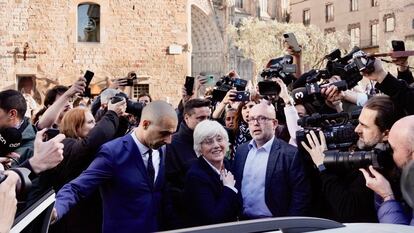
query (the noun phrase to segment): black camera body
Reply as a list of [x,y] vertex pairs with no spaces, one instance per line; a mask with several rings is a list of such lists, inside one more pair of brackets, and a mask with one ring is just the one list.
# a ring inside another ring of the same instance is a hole
[[312,130],[314,131],[319,140],[319,131],[322,131],[325,137],[328,149],[332,150],[336,149],[341,150],[349,149],[348,148],[356,143],[358,139],[358,135],[354,131],[357,124],[357,114],[355,113],[351,116],[347,113],[325,114],[319,114],[317,113],[310,116],[304,117],[298,120],[298,124],[304,128],[296,132],[296,140],[300,146],[302,141],[309,145],[306,135]]
[[234,101],[240,101],[238,102],[249,101],[250,99],[250,93],[246,91],[237,91],[236,94],[235,98],[234,96]]
[[319,85],[316,83],[308,83],[305,85],[307,92],[308,95],[316,94],[320,94],[321,93],[321,89],[325,87],[326,88],[330,86],[335,86],[337,87],[339,91],[346,91],[348,88],[346,81],[342,80],[340,81],[339,81],[331,83]]
[[345,71],[350,73],[361,72],[369,74],[375,71],[374,62],[375,64],[375,59],[371,57],[367,57],[367,56],[363,51],[359,51],[353,54],[353,56],[354,56],[351,63],[350,63],[344,67]]
[[[266,67],[261,73],[260,76],[266,79],[274,78],[281,78],[285,83],[290,83],[293,79],[293,78],[292,74],[296,72],[296,65],[292,64],[293,62],[293,57],[289,55],[285,55],[285,56],[273,59],[271,59],[268,63]],[[286,82],[285,81],[287,78]]]
[[[363,51],[358,47],[354,47],[349,53],[342,57],[339,49],[335,49],[329,54],[324,57],[328,60],[324,69],[315,71],[314,74],[307,78],[307,83],[313,83],[321,80],[322,79],[326,80],[330,78],[335,75],[339,76],[342,80],[346,81],[348,88],[352,88],[357,85],[362,78],[361,72],[366,72],[368,73],[373,71],[373,65],[372,61],[374,61],[371,57],[369,60],[366,56],[362,58],[357,55],[362,55]],[[352,63],[348,63],[351,59]]]
[[226,96],[227,92],[234,88],[238,91],[243,91],[247,88],[246,87],[248,81],[238,78],[233,78],[228,75],[220,78],[213,90],[212,95],[212,99],[217,102],[222,101],[225,96]]
[[293,62],[293,57],[289,55],[285,55],[285,56],[273,59],[269,61],[265,69],[261,72],[261,76],[264,80],[258,83],[259,91],[260,94],[266,96],[272,96],[279,95],[281,89],[279,85],[275,82],[270,80],[272,78],[280,78],[288,86],[294,79],[293,73],[296,73],[296,66]]

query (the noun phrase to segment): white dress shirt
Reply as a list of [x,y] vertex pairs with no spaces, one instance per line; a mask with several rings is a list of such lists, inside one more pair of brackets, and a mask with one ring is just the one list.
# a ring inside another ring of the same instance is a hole
[[[131,134],[132,137],[135,142],[136,143],[143,160],[145,166],[147,169],[148,163],[148,156],[149,158],[148,152],[150,149],[141,143],[138,139],[135,134],[135,132],[134,130]],[[154,183],[156,179],[159,171],[160,161],[160,155],[158,150],[153,150],[152,155],[152,162],[154,167],[155,173],[155,177],[154,175],[155,180],[153,181]]]
[[272,214],[267,206],[265,202],[265,185],[266,175],[268,160],[270,152],[274,140],[274,137],[266,143],[258,149],[254,139],[248,144],[249,150],[246,160],[243,173],[241,191],[242,196],[243,200],[243,212],[246,216],[255,218],[268,217],[272,217]]

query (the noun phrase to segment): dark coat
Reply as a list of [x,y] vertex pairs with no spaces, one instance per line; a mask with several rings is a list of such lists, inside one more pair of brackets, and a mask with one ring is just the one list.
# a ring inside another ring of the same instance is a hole
[[[117,115],[114,111],[108,111],[84,139],[66,138],[63,141],[64,146],[63,161],[55,168],[42,174],[39,179],[40,184],[42,188],[53,186],[54,190],[58,192],[62,186],[79,176],[89,165],[94,159],[99,147],[105,143],[113,139],[117,131],[119,123],[119,119]],[[102,218],[102,210],[100,194],[96,191],[88,198],[79,202],[71,211],[71,212],[51,227],[49,232],[101,232]]]
[[[267,164],[265,184],[265,202],[274,217],[287,216],[304,216],[308,215],[311,198],[311,193],[309,180],[305,174],[302,158],[296,147],[294,147],[279,139],[275,138],[274,139]],[[234,165],[234,173],[236,181],[236,189],[241,190],[242,179],[246,160],[249,152],[248,143],[240,145],[237,150]]]
[[90,196],[93,192],[99,188],[101,193],[103,206],[103,227],[102,232],[107,233],[120,232],[124,233],[133,232],[153,232],[159,230],[160,222],[162,218],[161,208],[166,207],[163,200],[165,191],[165,163],[163,154],[160,150],[160,165],[158,175],[153,186],[150,182],[146,168],[139,150],[131,135],[129,134],[121,138],[118,138],[107,143],[102,146],[95,159],[91,164],[80,176],[64,186],[57,194],[55,207],[60,218],[62,214],[66,214],[80,199]]
[[410,88],[404,80],[400,80],[393,77],[389,72],[382,83],[378,83],[374,86],[382,92],[387,95],[391,98],[394,104],[395,108],[395,115],[399,118],[403,117],[407,115],[411,115],[414,114],[414,105],[411,103],[414,98],[414,88]]
[[188,217],[188,226],[196,226],[221,223],[225,222],[236,221],[241,205],[237,193],[228,187],[224,186],[219,176],[205,160],[202,156],[191,167],[186,176],[184,195],[186,202]]
[[183,217],[185,206],[187,205],[183,198],[184,183],[185,177],[187,172],[191,166],[197,159],[196,153],[193,148],[193,130],[189,129],[184,120],[180,125],[178,132],[173,135],[171,144],[167,145],[166,168],[166,178],[168,183],[171,196],[172,203],[175,210],[181,217]]
[[37,130],[35,126],[30,123],[30,119],[28,118],[24,118],[23,123],[19,130],[22,135],[22,140],[20,145],[14,152],[20,155],[20,157],[18,160],[19,164],[20,164],[26,161],[33,156],[34,148],[34,141],[36,136]]
[[414,82],[414,78],[410,69],[406,69],[408,70],[402,71],[403,72],[398,71],[398,75],[397,78],[400,79],[404,80],[409,85],[413,83]]
[[355,171],[347,172],[347,174],[336,174],[325,170],[320,173],[321,185],[321,191],[322,199],[325,203],[326,211],[321,217],[332,219],[341,222],[378,222],[374,202],[374,195],[373,191],[367,188],[365,184],[365,179],[360,171]]

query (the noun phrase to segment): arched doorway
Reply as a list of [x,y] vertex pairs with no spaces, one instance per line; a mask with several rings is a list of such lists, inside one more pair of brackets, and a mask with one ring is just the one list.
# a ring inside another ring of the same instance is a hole
[[206,72],[214,75],[217,77],[224,73],[225,65],[225,55],[223,39],[216,22],[215,19],[214,11],[208,0],[204,0],[202,1],[189,1],[191,13],[191,42],[192,46],[191,61],[191,72],[192,76],[196,76],[201,72]]

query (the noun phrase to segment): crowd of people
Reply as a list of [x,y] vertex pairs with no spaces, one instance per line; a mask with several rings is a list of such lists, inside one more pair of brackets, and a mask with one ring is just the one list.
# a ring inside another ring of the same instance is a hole
[[[314,101],[294,97],[292,87],[298,87],[302,74],[296,73],[295,79],[288,83],[280,77],[268,77],[269,81],[276,82],[281,91],[275,96],[261,95],[257,87],[250,82],[245,88],[250,97],[248,101],[238,101],[236,88],[230,88],[222,99],[210,98],[205,75],[197,76],[192,92],[183,87],[181,102],[177,107],[160,100],[154,100],[146,93],[133,100],[116,85],[108,87],[93,99],[82,97],[88,81],[82,76],[69,87],[57,86],[47,91],[42,108],[28,114],[27,107],[30,95],[14,90],[0,91],[0,129],[17,129],[21,139],[14,149],[1,151],[0,166],[4,178],[0,184],[0,232],[7,232],[12,224],[17,207],[16,196],[25,203],[31,203],[41,194],[52,188],[57,193],[49,232],[148,232],[270,217],[297,216],[310,216],[326,218],[341,222],[374,222],[414,225],[413,211],[404,201],[400,184],[400,172],[414,157],[414,106],[411,102],[414,98],[413,77],[407,66],[407,58],[400,58],[397,64],[398,78],[386,71],[379,60],[375,59],[373,72],[362,73],[367,86],[358,85],[350,90],[340,90],[334,85],[322,85],[319,96],[312,96]],[[388,150],[389,161],[382,170],[372,166],[331,169],[326,162],[327,152],[332,150],[324,130],[307,130],[305,140],[298,138],[296,132],[305,129],[298,121],[317,114],[331,114],[351,111],[356,109],[360,111],[355,129],[358,139],[355,145],[345,149],[351,153],[359,151]],[[15,190],[20,178],[10,169],[16,167],[29,169],[33,187],[23,195]],[[288,49],[300,65],[301,54]],[[342,77],[332,76],[330,82],[337,82]],[[237,79],[237,73],[233,71],[227,77]],[[36,232],[32,226],[26,232]]]

